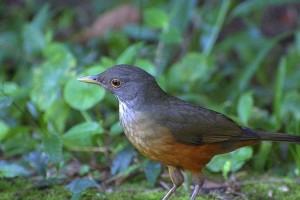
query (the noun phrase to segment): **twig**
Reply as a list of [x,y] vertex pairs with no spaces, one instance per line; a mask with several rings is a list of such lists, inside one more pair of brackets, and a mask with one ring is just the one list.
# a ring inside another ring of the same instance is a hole
[[160,182],[159,180],[159,184],[166,190],[170,190],[171,189],[169,185],[165,182],[161,180]]
[[73,147],[69,150],[77,152],[98,152],[105,153],[109,151],[111,151],[111,149],[110,148],[102,147]]

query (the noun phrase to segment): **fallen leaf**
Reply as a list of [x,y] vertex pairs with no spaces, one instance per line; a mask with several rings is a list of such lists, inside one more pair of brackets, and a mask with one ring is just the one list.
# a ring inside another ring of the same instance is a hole
[[101,14],[94,22],[92,25],[84,30],[76,36],[75,35],[75,40],[79,42],[85,42],[88,40],[100,37],[108,30],[111,29],[117,29],[122,27],[123,25],[131,23],[135,23],[139,21],[141,17],[140,12],[140,10],[136,7],[131,5],[125,4],[120,6],[119,6]]

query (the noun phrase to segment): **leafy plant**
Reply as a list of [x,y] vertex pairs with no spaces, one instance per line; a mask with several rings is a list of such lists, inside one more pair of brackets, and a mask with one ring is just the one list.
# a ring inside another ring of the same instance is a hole
[[83,191],[89,188],[98,188],[99,186],[98,184],[91,180],[87,179],[75,179],[71,181],[66,187],[68,189],[73,193],[72,198],[72,200],[76,200],[81,198],[80,197]]
[[239,170],[244,164],[247,161],[252,157],[253,153],[253,151],[251,147],[245,147],[238,149],[233,152],[222,155],[215,156],[210,162],[211,163],[207,164],[207,168],[213,172],[223,172],[223,177],[227,178],[229,172],[235,172]]
[[[85,38],[86,43],[81,43],[80,35],[91,27],[91,22],[107,11],[119,6],[119,1],[108,3],[92,0],[90,5],[78,1],[71,6],[65,7],[53,1],[40,2],[33,0],[21,2],[13,1],[1,6],[0,49],[0,155],[1,162],[0,177],[41,176],[46,178],[82,176],[93,177],[96,181],[104,182],[108,179],[117,182],[121,180],[142,173],[153,186],[165,171],[162,166],[139,155],[129,144],[118,121],[118,102],[113,96],[98,86],[79,83],[76,79],[82,76],[100,73],[115,64],[128,64],[137,65],[156,77],[160,86],[170,93],[194,104],[215,110],[229,116],[241,125],[269,131],[299,134],[300,104],[300,96],[299,92],[300,78],[300,33],[297,26],[298,13],[285,11],[297,9],[297,0],[264,2],[258,0],[238,2],[234,1],[200,1],[190,0],[126,2],[136,9],[137,20],[130,24],[109,24],[112,29],[106,30],[97,38]],[[300,169],[299,157],[300,151],[298,146],[290,146],[287,155],[278,145],[266,142],[256,146],[243,148],[232,153],[216,156],[207,167],[214,172],[222,172],[225,179],[232,172],[240,170],[242,166],[251,163],[247,169],[262,171],[278,166],[283,169],[294,168],[293,173]],[[74,193],[73,198],[78,198],[84,189],[97,186],[89,180],[75,180],[68,188]],[[272,11],[274,6],[284,14],[278,15]],[[105,22],[113,23],[113,19]]]

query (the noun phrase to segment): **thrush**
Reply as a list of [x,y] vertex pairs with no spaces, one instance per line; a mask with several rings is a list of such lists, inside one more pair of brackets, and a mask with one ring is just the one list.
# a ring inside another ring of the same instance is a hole
[[261,141],[268,141],[283,142],[300,143],[300,137],[281,133],[273,133],[265,131],[260,131],[241,126],[225,115],[215,111],[192,105],[182,100],[167,93],[160,88],[154,77],[138,67],[127,65],[116,65],[99,74],[78,78],[79,81],[96,84],[104,88],[116,96],[119,101],[119,119],[126,135],[136,149],[150,159],[160,162],[167,166],[173,186],[163,198],[163,200],[167,200],[184,182],[182,171],[186,170],[191,172],[194,189],[190,200],[194,200],[203,184],[203,179],[201,171],[206,164],[216,155],[230,152],[244,146],[256,144]]

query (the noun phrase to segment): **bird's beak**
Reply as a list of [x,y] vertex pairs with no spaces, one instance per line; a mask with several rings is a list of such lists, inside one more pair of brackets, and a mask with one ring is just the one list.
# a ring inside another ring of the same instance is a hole
[[84,82],[88,83],[95,84],[99,85],[99,82],[97,80],[97,76],[93,75],[91,76],[86,76],[77,78],[78,81]]

